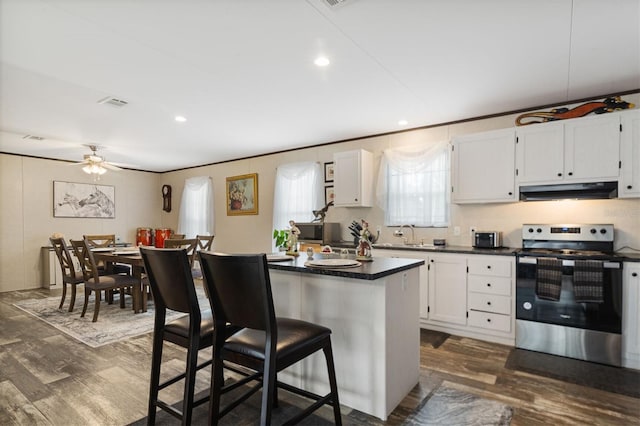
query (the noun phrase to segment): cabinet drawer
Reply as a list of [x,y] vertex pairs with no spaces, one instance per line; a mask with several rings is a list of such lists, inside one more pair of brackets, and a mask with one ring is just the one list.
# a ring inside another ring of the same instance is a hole
[[503,296],[469,292],[468,297],[468,303],[469,309],[507,315],[510,315],[512,311],[511,302],[511,298],[507,296]]
[[512,281],[511,278],[486,276],[470,275],[468,277],[468,291],[483,293],[496,295],[511,296],[511,285]]
[[469,326],[506,332],[511,332],[511,317],[507,315],[501,315],[499,314],[482,312],[470,310],[469,312],[468,323]]
[[478,258],[471,256],[468,259],[468,268],[469,274],[509,277],[512,277],[512,261],[503,259],[497,256],[485,256]]

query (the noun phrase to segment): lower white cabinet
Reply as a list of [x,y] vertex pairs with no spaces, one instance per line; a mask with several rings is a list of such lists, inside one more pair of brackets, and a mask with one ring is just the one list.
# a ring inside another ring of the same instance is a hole
[[640,306],[640,263],[630,262],[626,262],[623,266],[623,301],[622,336],[622,366],[629,368],[640,369],[640,316],[639,312]]
[[438,254],[429,256],[429,321],[440,322],[459,325],[466,325],[467,321],[467,293],[466,270],[466,257],[454,254]]
[[420,269],[420,321],[423,328],[510,345],[515,345],[515,258],[511,256],[483,255],[456,253],[435,253],[431,251],[397,250],[378,249],[373,256],[389,257],[420,258],[426,260],[426,265]]

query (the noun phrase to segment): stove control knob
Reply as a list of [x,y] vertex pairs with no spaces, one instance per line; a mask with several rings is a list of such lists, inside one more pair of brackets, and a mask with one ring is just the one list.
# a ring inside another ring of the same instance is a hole
[[600,228],[600,233],[602,234],[606,234],[607,232],[607,230],[603,228],[601,230]]
[[589,231],[593,234],[595,234],[597,232],[595,228],[593,228]]
[[533,228],[529,228],[528,231],[529,233],[533,233],[534,231],[534,229]]
[[543,232],[542,231],[542,229],[541,228],[537,228],[536,232],[539,233]]

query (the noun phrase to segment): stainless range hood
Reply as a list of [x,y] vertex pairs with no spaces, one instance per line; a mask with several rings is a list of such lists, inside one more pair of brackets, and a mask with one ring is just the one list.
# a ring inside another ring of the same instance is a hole
[[618,183],[614,181],[612,182],[576,183],[564,184],[520,186],[520,201],[540,201],[551,200],[574,199],[606,199],[617,198],[617,189]]

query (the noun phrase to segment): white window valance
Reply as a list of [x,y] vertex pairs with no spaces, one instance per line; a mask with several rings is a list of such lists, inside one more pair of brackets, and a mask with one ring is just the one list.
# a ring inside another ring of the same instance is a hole
[[378,178],[377,193],[377,203],[385,212],[385,226],[399,226],[403,224],[411,224],[417,226],[430,226],[437,227],[448,226],[449,220],[449,181],[450,177],[449,164],[449,147],[447,142],[439,142],[429,146],[407,147],[388,149],[383,152]]

